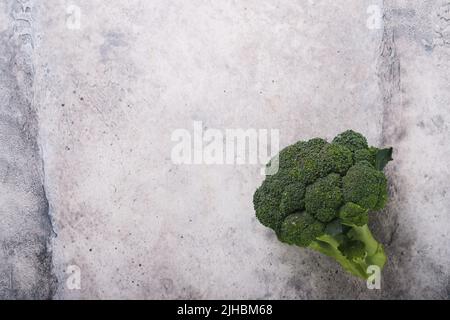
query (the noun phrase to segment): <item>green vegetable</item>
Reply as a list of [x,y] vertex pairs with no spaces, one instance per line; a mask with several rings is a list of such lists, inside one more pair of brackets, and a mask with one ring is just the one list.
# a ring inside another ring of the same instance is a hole
[[383,246],[375,240],[367,226],[370,212],[383,209],[387,201],[387,180],[382,170],[392,158],[392,148],[380,149],[368,146],[366,138],[359,133],[348,130],[335,137],[331,143],[319,138],[315,138],[308,141],[300,141],[282,150],[279,154],[279,170],[275,175],[267,176],[262,185],[256,190],[253,200],[257,218],[264,225],[274,230],[280,241],[293,245],[313,249],[333,258],[346,270],[352,274],[364,279],[368,279],[367,268],[374,264],[382,269],[386,261]]

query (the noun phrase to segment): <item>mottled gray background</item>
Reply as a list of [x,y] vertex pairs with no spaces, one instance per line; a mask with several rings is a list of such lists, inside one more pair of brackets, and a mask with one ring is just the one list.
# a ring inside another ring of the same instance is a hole
[[[112,0],[0,0],[0,299],[184,298],[407,299],[449,299],[450,168],[450,1],[249,0],[235,1]],[[206,128],[280,129],[280,147],[316,136],[330,138],[349,127],[365,134],[372,145],[395,146],[394,161],[387,166],[391,199],[388,207],[370,222],[378,239],[383,242],[390,259],[383,273],[382,290],[368,290],[365,283],[342,272],[337,264],[324,256],[277,242],[273,233],[255,221],[251,195],[262,180],[258,165],[176,165],[171,161],[172,131],[178,128],[192,129],[193,121],[202,121]],[[81,290],[69,290],[67,269],[75,265],[81,270]],[[79,29],[74,14],[72,5],[79,9]],[[377,20],[377,7],[383,16]]]

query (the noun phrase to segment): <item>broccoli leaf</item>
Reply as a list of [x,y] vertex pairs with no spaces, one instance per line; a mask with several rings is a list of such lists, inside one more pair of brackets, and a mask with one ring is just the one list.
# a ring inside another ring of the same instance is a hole
[[384,149],[379,149],[376,154],[375,164],[375,168],[380,171],[383,170],[386,165],[389,161],[393,160],[392,156],[393,148],[388,148]]

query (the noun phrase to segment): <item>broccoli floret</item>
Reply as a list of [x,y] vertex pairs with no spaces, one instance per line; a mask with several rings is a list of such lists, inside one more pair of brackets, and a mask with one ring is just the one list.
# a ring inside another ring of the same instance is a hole
[[325,140],[321,138],[313,138],[306,142],[305,141],[303,146],[302,144],[298,154],[300,158],[310,157],[314,157],[320,152],[322,148],[328,144],[329,143]]
[[279,169],[284,169],[288,168],[288,169],[292,168],[297,164],[299,156],[299,149],[300,151],[304,142],[300,141],[295,144],[289,146],[283,149],[279,154]]
[[343,178],[343,191],[345,202],[352,202],[366,209],[377,210],[384,208],[387,198],[387,181],[385,176],[382,172],[377,170],[366,161],[361,161],[351,167]]
[[309,246],[316,238],[322,235],[325,227],[324,225],[305,212],[300,213],[289,215],[284,221],[281,230],[280,240],[289,244],[294,244],[298,246],[305,247]]
[[285,216],[279,208],[283,189],[283,185],[278,176],[274,175],[272,176],[268,176],[262,185],[258,188],[254,194],[253,201],[257,217],[261,223],[267,227],[271,228],[277,232],[279,231],[282,221]]
[[338,135],[333,139],[333,143],[334,143],[345,146],[353,152],[360,149],[366,149],[368,148],[368,144],[366,139],[363,135],[352,130],[348,130]]
[[350,225],[362,226],[368,223],[368,210],[363,208],[356,204],[351,202],[347,202],[340,208],[339,213],[339,217],[344,225]]
[[[324,140],[319,138],[315,138],[310,140],[306,142],[301,142],[296,144],[299,148],[296,155],[296,161],[294,166],[286,169],[291,173],[289,174],[299,181],[300,181],[306,185],[310,184],[316,180],[320,175],[319,164],[317,155],[328,143]],[[284,152],[280,152],[280,155]]]
[[282,193],[280,204],[280,208],[281,212],[287,214],[296,212],[304,210],[305,204],[304,198],[305,192],[305,185],[301,182],[295,182],[286,186]]
[[343,200],[341,189],[341,177],[337,174],[331,174],[325,177],[317,179],[313,184],[307,187],[305,195],[305,205],[306,211],[317,219],[323,222],[328,222],[334,219]]
[[319,151],[327,144],[326,140],[318,138],[314,138],[306,142],[304,141],[300,141],[283,149],[279,154],[279,169],[291,169],[297,165],[301,165],[307,160],[316,160],[316,156]]
[[354,157],[354,163],[357,163],[362,161],[366,161],[372,165],[374,168],[375,166],[376,160],[376,156],[378,149],[373,147],[369,147],[368,149],[359,149],[355,151],[354,152],[353,159]]
[[387,199],[387,181],[382,171],[386,163],[392,159],[392,148],[380,149],[368,146],[366,138],[357,132],[349,130],[338,135],[331,143],[319,138],[298,142],[283,149],[279,154],[279,170],[275,175],[267,176],[264,182],[255,192],[253,200],[257,218],[264,225],[274,230],[281,241],[289,244],[316,250],[333,258],[347,271],[361,278],[367,278],[366,270],[369,265],[374,264],[382,268],[386,261],[383,246],[374,239],[367,226],[369,210],[379,210],[385,206]]
[[351,260],[363,259],[365,257],[366,253],[365,246],[363,242],[358,240],[345,240],[343,243],[338,246],[338,248],[342,253],[344,256]]
[[349,168],[353,165],[353,157],[352,152],[348,148],[344,146],[339,144],[332,143],[324,146],[321,150],[318,156],[319,170],[322,177],[330,173],[345,174]]

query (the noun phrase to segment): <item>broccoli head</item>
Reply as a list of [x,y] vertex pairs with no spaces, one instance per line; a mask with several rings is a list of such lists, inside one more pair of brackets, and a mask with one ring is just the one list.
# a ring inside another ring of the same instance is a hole
[[387,179],[382,171],[384,167],[392,158],[392,148],[382,149],[368,146],[366,138],[361,134],[348,129],[334,138],[331,143],[321,138],[315,138],[308,141],[300,141],[283,149],[279,154],[279,169],[277,173],[267,177],[254,194],[253,202],[258,220],[264,225],[274,230],[279,240],[288,244],[313,249],[334,258],[345,270],[361,278],[368,278],[367,269],[370,265],[377,265],[382,269],[386,261],[383,246],[374,239],[368,227],[369,213],[384,208],[387,201]]
[[319,236],[321,236],[324,232],[325,225],[312,217],[312,216],[305,212],[302,213],[294,214],[288,216],[283,222],[280,237],[281,240],[289,244],[295,244],[299,246],[307,246],[314,240]]

